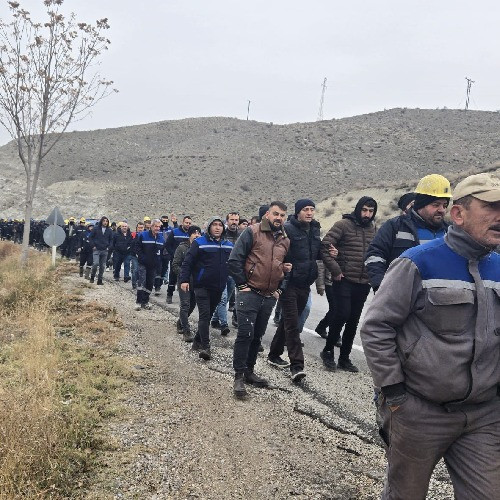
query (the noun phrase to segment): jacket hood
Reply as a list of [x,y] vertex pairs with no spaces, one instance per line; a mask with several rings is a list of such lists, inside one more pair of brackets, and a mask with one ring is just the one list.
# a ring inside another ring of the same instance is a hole
[[[355,220],[359,225],[366,226],[373,222],[375,218],[377,211],[378,206],[376,201],[372,197],[366,196],[362,196],[358,201],[353,212],[350,214],[346,214],[343,218],[350,218]],[[372,202],[374,205],[374,212],[372,217],[368,223],[363,221],[361,217],[361,213],[362,207],[368,202]],[[345,216],[349,215],[350,217]]]
[[223,218],[218,216],[214,216],[208,219],[207,228],[205,233],[207,237],[212,238],[210,234],[210,228],[211,224],[215,221],[219,221],[222,223],[223,227],[223,231],[220,239],[224,239],[226,235],[226,229]]

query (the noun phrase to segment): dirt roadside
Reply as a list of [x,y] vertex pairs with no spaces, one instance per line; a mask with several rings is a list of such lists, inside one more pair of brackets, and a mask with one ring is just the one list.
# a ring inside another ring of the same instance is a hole
[[[115,307],[127,333],[118,345],[118,354],[131,360],[137,375],[137,381],[123,397],[121,412],[103,431],[115,445],[101,457],[101,466],[93,478],[84,498],[193,499],[283,499],[292,497],[302,499],[372,499],[379,497],[383,481],[385,462],[383,451],[375,439],[351,428],[343,422],[328,418],[303,387],[294,387],[286,373],[271,367],[260,357],[256,371],[270,379],[273,389],[249,389],[250,395],[246,401],[234,400],[232,393],[231,357],[234,334],[226,339],[214,332],[212,343],[214,358],[208,363],[200,360],[176,332],[176,317],[156,305],[151,311],[134,311],[135,296],[121,285],[106,281],[103,287],[85,288],[85,299]],[[432,487],[435,494],[428,498],[449,498],[447,485],[439,482]],[[81,278],[68,277],[75,284]]]

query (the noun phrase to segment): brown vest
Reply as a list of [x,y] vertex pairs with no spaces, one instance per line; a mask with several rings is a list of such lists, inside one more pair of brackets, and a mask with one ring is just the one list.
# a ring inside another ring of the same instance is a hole
[[245,271],[248,285],[252,288],[259,290],[263,295],[269,295],[278,289],[280,283],[284,277],[283,266],[283,262],[290,246],[290,241],[284,232],[275,239],[268,222],[264,217],[261,223],[252,225],[253,243],[252,248],[245,262]]

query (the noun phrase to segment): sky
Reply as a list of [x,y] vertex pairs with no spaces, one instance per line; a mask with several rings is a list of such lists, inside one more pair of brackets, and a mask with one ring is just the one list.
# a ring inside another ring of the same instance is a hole
[[[472,78],[470,109],[500,111],[500,29],[500,1],[432,0],[381,0],[377,2],[354,0],[171,0],[142,2],[129,0],[64,0],[63,12],[75,12],[78,20],[87,22],[107,17],[112,28],[105,34],[113,43],[101,59],[99,71],[103,77],[112,80],[119,91],[96,105],[89,116],[73,124],[69,130],[88,130],[203,116],[225,116],[246,119],[250,100],[250,120],[283,124],[314,121],[318,118],[323,79],[327,78],[323,109],[323,119],[341,118],[398,107],[419,108],[464,108],[466,95],[466,77]],[[43,0],[20,0],[22,6],[37,16]],[[0,18],[8,18],[7,2],[0,0]],[[9,139],[4,131],[0,131],[1,145]]]

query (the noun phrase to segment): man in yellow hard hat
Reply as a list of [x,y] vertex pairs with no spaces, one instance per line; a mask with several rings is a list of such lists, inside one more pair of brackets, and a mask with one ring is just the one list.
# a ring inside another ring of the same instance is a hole
[[448,225],[444,219],[452,194],[450,183],[444,176],[437,174],[430,174],[420,180],[414,192],[415,196],[413,205],[406,214],[401,215],[389,220],[382,225],[367,250],[365,262],[366,270],[373,288],[376,291],[380,285],[385,274],[391,262],[402,254],[405,250],[434,239],[445,237]]

